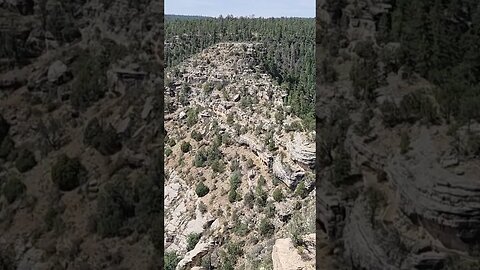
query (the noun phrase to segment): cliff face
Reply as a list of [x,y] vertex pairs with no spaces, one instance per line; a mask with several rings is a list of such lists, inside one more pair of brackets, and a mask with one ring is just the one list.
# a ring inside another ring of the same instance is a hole
[[[166,104],[167,155],[166,170],[168,177],[166,182],[165,245],[168,252],[174,252],[182,259],[176,269],[187,269],[197,266],[222,268],[231,265],[235,268],[257,269],[261,267],[285,270],[277,252],[298,253],[295,257],[300,266],[314,264],[314,253],[309,252],[301,255],[300,239],[313,231],[314,209],[313,203],[314,177],[311,165],[315,160],[313,153],[313,134],[303,130],[298,118],[291,114],[283,100],[285,93],[265,71],[261,62],[262,44],[252,43],[219,43],[188,59],[167,73]],[[304,211],[303,216],[295,216],[295,209]],[[295,247],[288,238],[295,237]]]
[[163,8],[159,1],[57,1],[7,0],[0,3],[0,153],[0,269],[148,269],[160,269],[160,261],[155,257],[152,217],[141,208],[161,216],[162,206],[133,198],[132,194],[145,188],[162,197],[155,183],[161,176],[161,161],[156,159],[162,151],[159,147],[163,134],[161,115],[162,102],[160,89],[163,84],[161,51],[157,45],[162,43]]
[[[461,254],[461,260],[474,261],[478,258],[471,252],[478,243],[478,224],[480,206],[478,193],[480,186],[475,176],[478,172],[478,158],[462,155],[456,146],[465,127],[459,128],[453,137],[446,122],[441,121],[428,125],[418,119],[396,125],[388,125],[387,112],[384,101],[390,101],[397,106],[404,106],[413,95],[432,97],[433,84],[419,76],[406,80],[402,76],[402,67],[399,72],[386,71],[384,57],[379,59],[370,75],[383,78],[374,91],[375,97],[367,103],[357,95],[351,69],[366,53],[356,47],[372,42],[372,51],[382,54],[388,49],[402,47],[400,43],[379,42],[380,18],[392,16],[395,7],[393,1],[340,1],[335,6],[331,0],[317,3],[317,14],[322,14],[317,21],[317,62],[330,63],[337,72],[336,80],[327,81],[328,68],[317,71],[317,139],[318,167],[317,200],[317,222],[329,239],[328,243],[343,243],[342,247],[335,249],[338,253],[325,260],[336,259],[338,263],[347,267],[357,267],[369,269],[444,269],[451,257]],[[332,54],[325,46],[328,38],[336,38],[338,53]],[[342,169],[347,172],[339,178],[334,176]],[[341,131],[333,135],[325,129]],[[339,37],[332,36],[333,31],[339,31]],[[343,257],[349,263],[340,263]]]

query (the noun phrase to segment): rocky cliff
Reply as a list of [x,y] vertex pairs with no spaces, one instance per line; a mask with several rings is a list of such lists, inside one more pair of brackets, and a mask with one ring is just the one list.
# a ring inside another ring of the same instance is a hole
[[[308,166],[314,163],[313,146],[313,134],[303,129],[297,117],[288,112],[288,107],[283,105],[284,92],[264,70],[260,55],[264,52],[262,44],[252,43],[219,43],[190,58],[167,72],[166,105],[167,154],[166,169],[168,176],[166,183],[165,244],[167,252],[175,253],[182,258],[176,269],[189,269],[193,267],[217,268],[226,267],[253,269],[286,269],[278,252],[292,252],[303,247],[308,241],[304,235],[313,232],[313,189],[313,170]],[[312,265],[315,255],[297,256],[298,266]],[[293,246],[281,239],[296,236]],[[295,211],[301,209],[307,211],[302,217],[294,216]]]
[[[393,114],[405,114],[404,108],[408,108],[413,115],[412,97],[423,102],[431,107],[430,116],[436,115],[437,105],[428,101],[433,99],[432,83],[417,75],[414,79],[404,79],[401,67],[397,73],[385,69],[385,58],[379,58],[369,76],[379,77],[380,84],[373,90],[374,96],[368,103],[360,97],[355,89],[359,82],[354,80],[352,66],[367,60],[366,52],[361,49],[365,44],[371,44],[371,50],[380,54],[402,45],[397,43],[383,43],[379,41],[380,19],[391,17],[395,7],[395,1],[340,1],[336,4],[331,1],[318,1],[317,6],[317,45],[317,62],[323,65],[317,72],[317,165],[321,170],[317,171],[317,224],[329,240],[319,241],[331,245],[331,254],[323,257],[325,261],[333,260],[336,265],[350,269],[453,269],[452,264],[463,269],[474,269],[477,258],[479,206],[478,199],[479,183],[474,179],[478,171],[478,158],[458,153],[458,144],[466,127],[461,127],[452,133],[447,123],[435,120],[428,124],[418,118],[394,125],[389,125],[389,109],[401,108]],[[328,47],[326,40],[333,40],[338,47]],[[337,76],[328,78],[332,71]]]
[[163,84],[161,43],[162,44],[163,5],[158,1],[64,1],[9,0],[0,2],[0,158],[0,269],[161,269],[161,260],[154,255],[162,248],[162,243],[155,242],[155,234],[162,226],[155,226],[154,217],[161,216],[163,208],[155,197],[163,198],[157,183],[161,177],[162,151],[160,147],[163,137],[161,88]]

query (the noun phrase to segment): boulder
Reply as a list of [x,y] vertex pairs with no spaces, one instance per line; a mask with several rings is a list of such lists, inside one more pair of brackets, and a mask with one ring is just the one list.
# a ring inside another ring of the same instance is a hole
[[290,238],[278,239],[275,241],[275,245],[273,247],[272,254],[273,270],[298,270],[296,269],[304,270],[311,270],[315,269],[315,234],[311,234],[304,237],[303,236],[304,240],[307,244],[307,246],[303,248],[302,254],[294,245]]
[[198,242],[194,249],[186,253],[184,257],[182,259],[177,265],[176,270],[184,270],[191,269],[196,266],[199,266],[201,262],[200,259],[212,249],[214,245],[214,241],[211,240],[207,242]]
[[62,61],[56,60],[58,61],[53,62],[48,69],[47,77],[49,82],[54,83],[60,84],[64,83],[68,81],[72,78],[71,74],[68,70],[68,68]]

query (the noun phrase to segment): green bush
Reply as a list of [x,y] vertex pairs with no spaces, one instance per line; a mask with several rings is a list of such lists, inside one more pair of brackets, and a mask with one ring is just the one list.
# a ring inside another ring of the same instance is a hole
[[201,149],[196,153],[194,161],[194,165],[197,167],[204,167],[207,160],[207,154],[202,150],[204,149]]
[[225,165],[222,161],[218,160],[216,160],[212,163],[211,167],[213,171],[219,173],[223,173],[225,170]]
[[237,201],[238,195],[236,191],[236,189],[230,189],[228,195],[229,202],[232,203],[236,201]]
[[6,136],[0,144],[0,158],[5,159],[11,154],[15,147],[14,141],[9,137],[11,136]]
[[175,146],[176,145],[176,141],[172,138],[169,138],[167,144],[171,147]]
[[15,163],[16,168],[22,173],[26,172],[30,170],[37,165],[37,163],[34,154],[30,151],[26,149],[25,149],[20,152],[20,153]]
[[94,118],[88,123],[84,133],[84,143],[93,147],[103,155],[106,156],[112,155],[116,153],[121,150],[122,144],[120,138],[113,127],[109,126],[105,129],[102,128],[97,118]]
[[[163,216],[163,192],[154,178],[155,177],[142,176],[135,180],[133,201],[135,205],[135,211],[136,221],[135,225],[136,229],[139,233],[145,232],[155,226],[155,220],[159,221],[158,219]],[[129,186],[127,186],[125,193],[128,199],[130,195]]]
[[97,232],[103,237],[110,237],[119,236],[121,231],[127,220],[135,215],[135,207],[133,197],[133,190],[126,179],[118,179],[109,183],[108,183],[100,193],[98,198],[97,209]]
[[253,192],[250,191],[246,193],[244,198],[244,202],[245,206],[246,206],[250,209],[252,209],[254,205],[254,202],[255,198]]
[[188,153],[190,151],[191,147],[190,143],[188,142],[184,142],[186,141],[182,142],[181,147],[181,151],[184,153]]
[[275,215],[275,208],[276,210],[275,206],[272,201],[271,201],[267,203],[265,209],[264,207],[264,212],[267,218],[273,218]]
[[171,152],[173,152],[171,148],[165,148],[165,156],[168,157],[173,153]]
[[3,188],[3,194],[9,203],[13,203],[16,199],[23,195],[26,189],[25,185],[22,181],[15,177],[11,177],[5,184]]
[[273,193],[273,199],[278,202],[282,201],[284,197],[284,196],[281,189],[280,188],[276,188]]
[[105,96],[107,85],[106,69],[107,67],[98,61],[98,57],[90,53],[82,53],[75,64],[74,69],[75,79],[73,83],[73,89],[70,100],[73,106],[78,109],[86,109]]
[[175,252],[165,252],[164,259],[164,264],[165,270],[175,270],[177,266],[181,259],[179,258]]
[[243,237],[247,235],[248,235],[249,231],[248,225],[246,223],[242,223],[238,218],[237,220],[234,229],[233,228],[234,233],[238,235],[239,236]]
[[198,208],[201,213],[204,214],[207,212],[207,206],[201,201],[200,200]]
[[275,229],[273,225],[268,219],[265,218],[261,220],[259,227],[259,231],[262,236],[272,236],[274,232]]
[[268,197],[268,193],[259,185],[257,185],[255,193],[256,198],[255,199],[256,205],[259,207],[265,207],[267,202]]
[[192,233],[187,236],[187,251],[193,250],[199,241],[201,237],[201,234],[193,233]]
[[76,188],[80,185],[81,180],[86,176],[87,171],[78,158],[70,158],[66,155],[62,155],[58,157],[56,162],[53,166],[51,172],[51,179],[57,186],[61,191],[70,191]]
[[308,191],[305,186],[305,184],[302,180],[297,186],[295,190],[295,195],[300,197],[302,198],[306,198],[304,197],[308,196]]
[[194,125],[198,122],[198,110],[194,109],[189,109],[187,112],[187,125],[188,127],[192,127]]
[[203,139],[203,135],[200,133],[194,130],[191,133],[191,137],[196,141],[198,142],[202,140]]
[[203,181],[202,181],[198,183],[195,190],[198,197],[203,197],[207,195],[209,193],[210,189],[205,185]]

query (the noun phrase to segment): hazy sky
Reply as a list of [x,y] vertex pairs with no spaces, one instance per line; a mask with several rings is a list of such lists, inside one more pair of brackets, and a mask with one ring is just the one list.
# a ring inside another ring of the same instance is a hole
[[247,16],[254,15],[258,17],[315,17],[315,0],[165,0],[165,14],[186,15],[199,15],[216,17],[220,15],[226,16],[230,14],[236,16]]

